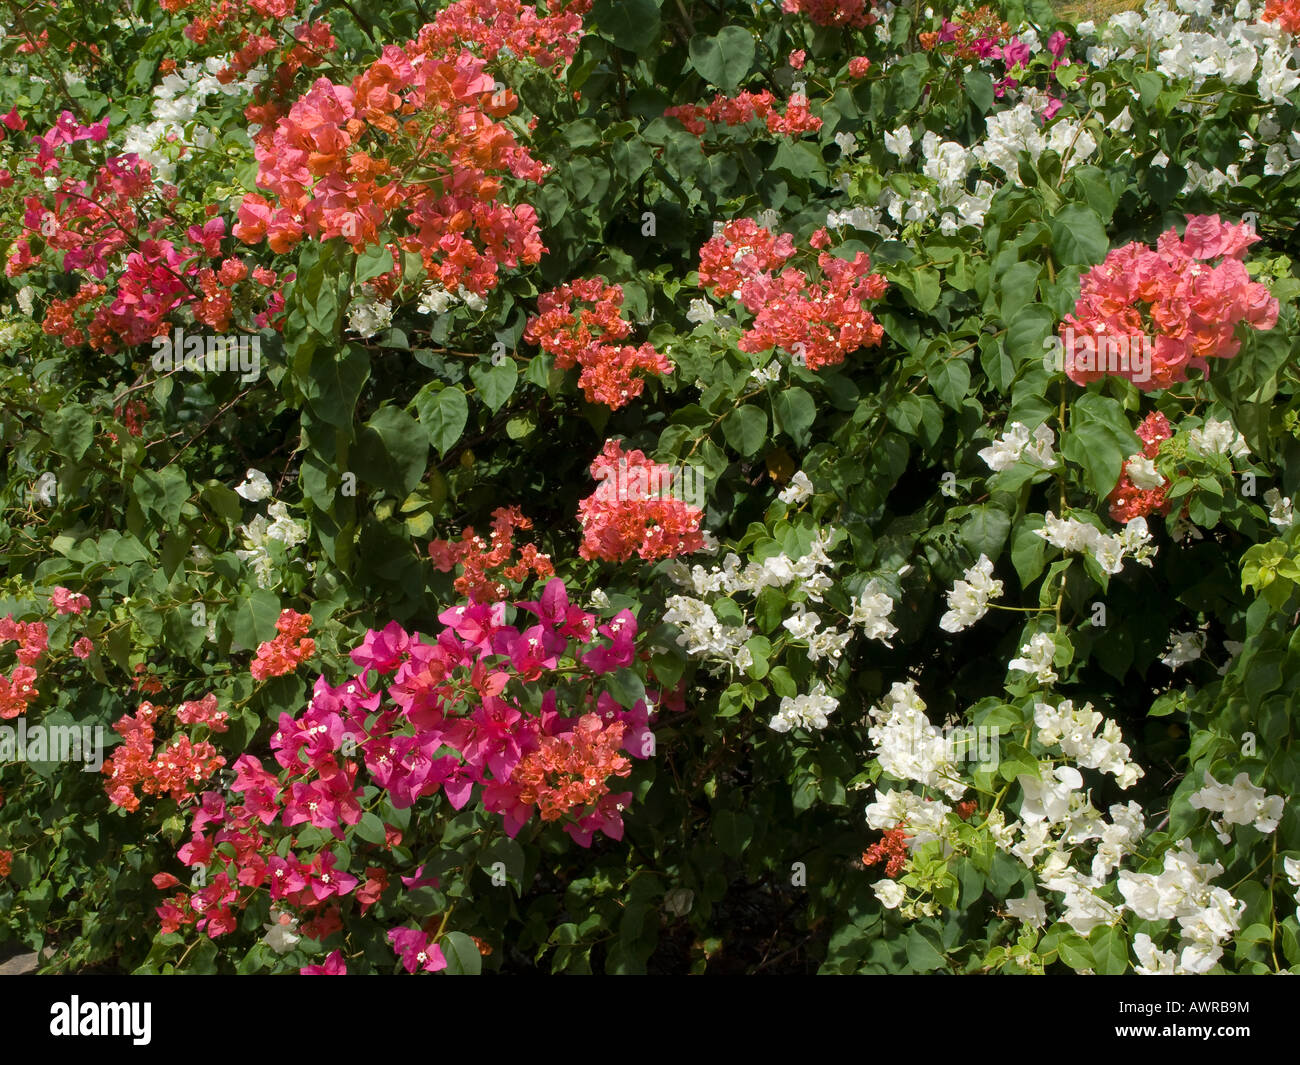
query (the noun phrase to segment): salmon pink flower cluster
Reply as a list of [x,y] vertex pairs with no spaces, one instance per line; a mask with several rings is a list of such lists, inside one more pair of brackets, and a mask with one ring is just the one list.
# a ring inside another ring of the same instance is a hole
[[783,113],[778,107],[776,98],[768,89],[757,92],[742,92],[732,98],[721,93],[708,105],[688,104],[669,107],[664,110],[664,116],[678,119],[687,130],[698,136],[703,136],[708,130],[708,123],[732,127],[744,125],[755,120],[763,122],[769,133],[795,136],[820,130],[823,119],[811,114],[806,96],[796,95],[791,97]]
[[249,671],[255,679],[262,680],[291,673],[305,660],[315,654],[315,640],[307,636],[312,619],[310,615],[304,615],[287,608],[281,613],[276,626],[278,635],[272,641],[262,642]]
[[509,593],[505,585],[490,575],[488,571],[498,571],[497,575],[521,585],[531,574],[541,579],[555,574],[549,555],[541,553],[534,544],[520,545],[517,559],[511,561],[515,552],[514,531],[532,529],[532,523],[517,506],[494,510],[490,543],[484,541],[471,526],[463,530],[460,540],[435,540],[428,545],[429,556],[440,571],[449,572],[459,564],[463,570],[453,583],[457,593],[475,602],[495,602],[504,599]]
[[903,871],[908,855],[907,840],[910,838],[905,831],[905,824],[900,823],[896,828],[885,830],[881,840],[871,845],[862,856],[863,866],[870,867],[884,861],[886,876],[895,880]]
[[1268,0],[1261,15],[1262,20],[1279,24],[1287,32],[1300,36],[1300,0]]
[[524,14],[521,5],[467,2],[449,8],[403,47],[385,46],[379,58],[346,86],[321,78],[281,116],[265,125],[255,139],[259,185],[271,195],[248,194],[239,208],[235,236],[251,245],[267,240],[272,251],[285,252],[303,239],[344,238],[357,253],[379,241],[381,232],[404,220],[401,248],[420,255],[431,278],[451,292],[465,288],[481,297],[496,285],[499,268],[538,263],[543,252],[535,210],[528,204],[509,205],[499,200],[506,177],[538,183],[547,171],[499,120],[517,109],[517,98],[486,73],[487,56],[476,56],[467,46],[475,43],[488,55],[533,36],[533,55],[550,62],[569,58],[581,32],[581,19],[571,13],[545,18]]
[[466,47],[486,60],[494,61],[504,49],[516,57],[526,57],[540,67],[558,74],[574,56],[583,36],[582,16],[590,10],[593,0],[570,0],[549,4],[550,14],[540,15],[535,7],[525,5],[516,0],[458,0],[437,13],[433,21],[421,29],[416,41],[418,46],[431,54],[448,55]]
[[[536,602],[457,605],[442,612],[437,638],[422,638],[394,623],[368,633],[350,655],[359,672],[336,688],[319,676],[307,707],[297,715],[282,714],[270,744],[280,771],[273,772],[247,753],[237,758],[228,792],[206,791],[193,814],[190,840],[177,851],[183,864],[204,867],[206,884],[173,897],[158,909],[165,932],[193,923],[215,937],[234,929],[234,911],[251,901],[237,889],[267,887],[274,903],[314,914],[305,932],[319,939],[340,927],[336,901],[354,893],[365,911],[388,887],[388,872],[368,867],[366,882],[336,865],[332,850],[299,857],[297,834],[290,832],[287,852],[275,824],[289,831],[303,824],[327,830],[340,839],[362,819],[361,788],[377,786],[395,809],[406,809],[442,793],[452,809],[463,809],[477,793],[484,810],[499,814],[512,838],[537,812],[543,821],[560,822],[575,841],[589,847],[596,832],[620,839],[630,792],[611,793],[608,781],[629,774],[631,757],[648,758],[654,748],[646,699],[625,707],[600,687],[634,662],[637,621],[626,609],[606,622],[571,603],[562,580],[553,579]],[[157,712],[146,703],[137,717],[118,723],[132,750],[144,747]],[[185,709],[187,718],[214,721],[206,700]],[[391,937],[402,955],[415,941],[406,930]],[[114,766],[114,777],[147,778],[148,772]],[[409,887],[432,882],[418,869],[402,881]],[[545,691],[538,709],[529,709],[528,690]],[[154,880],[165,891],[180,882],[169,873]],[[399,847],[402,833],[386,828],[386,846]]]
[[609,440],[589,468],[593,477],[601,482],[593,494],[579,501],[579,519],[584,537],[578,551],[582,558],[624,562],[636,555],[647,562],[698,551],[705,545],[700,526],[704,513],[699,508],[673,495],[670,490],[676,475],[670,467],[650,461],[640,450],[624,451],[619,440]]
[[73,593],[64,586],[57,586],[51,596],[51,602],[59,615],[74,614],[78,615],[91,606],[89,598],[85,594]]
[[1248,225],[1222,222],[1218,216],[1189,216],[1182,239],[1173,228],[1161,234],[1154,248],[1135,242],[1111,251],[1103,262],[1083,276],[1074,314],[1066,316],[1060,328],[1063,339],[1072,328],[1072,339],[1085,338],[1095,351],[1104,352],[1117,341],[1132,347],[1154,337],[1149,375],[1109,366],[1100,358],[1096,368],[1080,369],[1068,358],[1065,369],[1070,379],[1081,385],[1112,372],[1130,379],[1145,392],[1186,380],[1189,367],[1208,374],[1210,358],[1233,358],[1241,346],[1235,330],[1242,321],[1254,329],[1269,330],[1276,324],[1280,304],[1265,285],[1251,280],[1243,261],[1246,250],[1260,239]]
[[829,234],[822,228],[809,239],[822,279],[814,280],[806,271],[787,263],[797,252],[790,234],[777,237],[753,221],[744,219],[730,222],[700,249],[700,285],[711,287],[715,297],[733,296],[755,317],[738,342],[739,349],[753,354],[779,347],[813,370],[843,363],[847,355],[863,347],[879,346],[884,336],[883,328],[863,304],[882,298],[888,286],[883,276],[872,273],[869,256],[859,251],[851,262],[829,253]]
[[[673,372],[672,363],[649,343],[636,346],[621,343],[631,332],[633,327],[620,316],[624,297],[622,287],[599,278],[577,280],[538,296],[538,314],[528,320],[523,337],[554,357],[557,369],[580,368],[579,384],[588,401],[619,409],[643,392],[645,380],[636,374],[663,376]],[[575,300],[591,305],[575,311]]]
[[[540,736],[538,748],[525,754],[513,774],[513,780],[520,785],[516,801],[523,807],[536,806],[543,821],[555,821],[576,809],[580,811],[600,806],[609,791],[610,777],[625,777],[631,773],[631,762],[619,753],[625,730],[624,722],[619,720],[606,724],[595,712],[583,715],[570,731]],[[623,804],[630,800],[631,792],[614,797]],[[623,808],[616,804],[616,812]]]
[[1119,481],[1109,496],[1109,513],[1113,520],[1126,524],[1136,518],[1144,518],[1154,513],[1167,514],[1170,504],[1165,497],[1171,482],[1155,470],[1153,462],[1159,451],[1161,442],[1172,436],[1170,425],[1166,417],[1158,412],[1151,412],[1137,428],[1136,433],[1144,443],[1143,452],[1126,460]]
[[[127,811],[136,811],[141,804],[137,789],[144,795],[167,795],[179,802],[193,796],[192,786],[208,779],[226,761],[208,740],[193,741],[189,735],[183,733],[173,738],[170,745],[155,754],[155,725],[165,709],[146,702],[141,703],[135,715],[124,715],[112,727],[125,740],[104,763],[101,771],[109,777],[104,786],[111,801]],[[183,713],[192,720],[200,719],[214,732],[225,731],[224,714],[219,718],[208,710],[204,699],[202,711],[196,711],[197,703],[185,704],[175,716],[184,722]],[[215,696],[208,696],[212,703],[215,711]]]
[[9,675],[0,674],[0,719],[11,719],[23,714],[40,693],[36,687],[37,673],[35,667],[48,648],[48,631],[45,622],[22,622],[9,615],[0,619],[0,643],[17,642],[19,647],[16,653],[18,664]]
[[789,14],[804,13],[815,24],[821,26],[863,28],[877,22],[877,17],[870,9],[870,4],[865,0],[783,0],[782,9]]

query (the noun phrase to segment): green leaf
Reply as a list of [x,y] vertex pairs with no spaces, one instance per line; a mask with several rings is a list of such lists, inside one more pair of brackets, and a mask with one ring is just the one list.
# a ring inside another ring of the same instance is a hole
[[83,406],[73,404],[60,407],[45,417],[45,430],[51,434],[55,452],[78,462],[89,448],[93,440],[94,424],[92,416]]
[[168,466],[159,471],[143,470],[133,479],[132,490],[138,503],[145,512],[157,515],[166,526],[175,526],[179,521],[182,508],[189,495],[189,486],[184,471],[178,466]]
[[408,495],[423,479],[428,459],[429,435],[424,426],[398,407],[386,405],[373,415],[360,435],[351,461],[359,479],[367,483],[377,485],[402,497]]
[[481,399],[494,414],[509,398],[515,388],[518,376],[516,364],[513,359],[507,359],[499,365],[487,364],[479,364],[470,368],[469,375],[477,389]]
[[724,437],[730,446],[741,455],[748,457],[758,453],[768,439],[768,418],[766,412],[753,405],[746,405],[735,409],[724,418],[721,424]]
[[244,650],[255,651],[260,643],[270,640],[276,635],[276,623],[280,614],[280,600],[275,593],[267,589],[258,589],[239,601],[234,613],[231,626],[233,638]]
[[644,52],[658,39],[660,28],[659,4],[652,0],[596,0],[590,11],[590,19],[603,35],[620,47],[634,53]]
[[991,559],[997,558],[1001,552],[1011,527],[1011,516],[1005,511],[991,504],[983,504],[974,508],[970,518],[961,526],[960,535],[962,540],[969,548],[974,555],[985,555]]
[[389,248],[381,243],[367,248],[357,257],[356,264],[354,282],[359,284],[389,272],[394,268],[393,255]]
[[809,441],[809,431],[816,418],[816,407],[812,397],[806,390],[796,386],[777,393],[773,401],[773,414],[776,430],[786,432],[799,447],[806,446]]
[[438,944],[447,962],[446,973],[450,975],[480,975],[482,970],[482,957],[476,944],[467,934],[457,931],[452,931],[444,934]]
[[1109,249],[1109,242],[1100,216],[1092,208],[1077,204],[1067,204],[1051,219],[1052,246],[1060,266],[1090,266],[1103,261]]
[[726,26],[713,38],[698,33],[689,43],[690,63],[706,81],[729,94],[734,93],[752,67],[756,51],[754,38],[749,31],[739,26]]
[[309,407],[314,415],[335,428],[345,429],[351,427],[356,404],[370,371],[369,355],[362,346],[351,344],[345,346],[339,357],[332,357],[327,350],[314,351],[302,388]]
[[906,941],[906,948],[908,965],[914,972],[925,973],[944,967],[945,959],[937,935],[931,930],[915,925],[909,930]]
[[754,824],[753,819],[743,813],[724,810],[716,814],[712,823],[712,834],[724,853],[734,858],[739,858],[748,846],[753,836]]
[[420,423],[426,430],[430,440],[441,456],[445,455],[459,440],[468,419],[468,402],[465,392],[458,386],[450,386],[437,391],[423,390],[418,394],[415,401]]

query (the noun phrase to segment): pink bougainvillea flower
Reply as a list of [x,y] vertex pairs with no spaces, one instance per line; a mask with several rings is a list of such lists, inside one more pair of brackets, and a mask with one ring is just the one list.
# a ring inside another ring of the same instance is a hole
[[389,932],[388,937],[395,951],[409,974],[417,971],[436,972],[446,968],[447,963],[439,946],[430,942],[430,937],[420,930],[402,927],[393,929]]

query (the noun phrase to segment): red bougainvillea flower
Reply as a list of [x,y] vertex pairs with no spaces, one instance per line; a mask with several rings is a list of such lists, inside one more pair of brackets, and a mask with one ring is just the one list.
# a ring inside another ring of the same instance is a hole
[[1267,0],[1261,19],[1265,21],[1276,22],[1285,30],[1293,34],[1300,35],[1300,0]]
[[623,562],[635,555],[646,561],[669,558],[699,550],[705,544],[700,529],[703,511],[671,493],[675,473],[670,467],[652,462],[639,449],[624,453],[620,441],[610,439],[590,467],[591,475],[601,482],[594,493],[579,502],[579,518],[584,535],[579,551],[582,558]]
[[820,130],[823,120],[812,114],[808,107],[807,98],[801,95],[791,95],[784,112],[779,110],[776,98],[769,90],[758,92],[742,92],[733,98],[720,94],[708,105],[688,104],[669,107],[664,110],[664,116],[678,119],[687,130],[698,136],[704,135],[708,128],[707,123],[729,126],[740,126],[755,120],[763,122],[769,133],[795,136]]
[[408,973],[414,973],[418,970],[430,972],[435,972],[446,968],[447,964],[441,949],[435,944],[431,943],[428,934],[418,929],[396,928],[389,932],[388,937],[394,949]]
[[1079,385],[1112,374],[1126,377],[1146,392],[1186,380],[1189,367],[1208,373],[1210,358],[1234,358],[1240,347],[1235,328],[1243,322],[1256,329],[1269,330],[1276,324],[1279,305],[1266,286],[1251,279],[1242,260],[1247,249],[1260,239],[1249,226],[1224,223],[1216,216],[1190,216],[1182,238],[1172,229],[1161,234],[1154,249],[1134,242],[1111,251],[1103,262],[1083,276],[1074,314],[1065,316],[1059,331],[1065,346],[1065,371]]
[[1166,497],[1171,482],[1156,470],[1153,461],[1158,454],[1161,442],[1172,435],[1168,419],[1158,411],[1150,413],[1137,428],[1136,433],[1144,443],[1143,452],[1126,460],[1118,482],[1109,497],[1109,513],[1113,520],[1126,524],[1138,517],[1144,518],[1154,513],[1167,514],[1171,505]]
[[783,0],[782,9],[790,14],[805,13],[814,24],[825,26],[862,28],[874,24],[878,18],[871,10],[867,0]]
[[[672,363],[649,343],[634,346],[619,343],[630,334],[633,327],[620,316],[624,297],[621,285],[609,285],[602,277],[571,282],[538,297],[539,315],[529,319],[523,337],[554,356],[557,369],[580,367],[579,386],[588,400],[618,410],[643,392],[645,381],[639,374],[660,377],[672,372]],[[574,301],[591,304],[574,311]]]
[[347,970],[341,950],[335,950],[328,955],[322,964],[305,966],[299,969],[300,975],[347,975]]
[[73,614],[79,614],[84,610],[89,608],[91,604],[89,598],[83,594],[76,594],[62,586],[57,586],[52,594],[51,601],[59,615]]
[[508,593],[506,586],[489,575],[489,571],[496,571],[495,575],[522,584],[530,574],[542,579],[553,575],[554,569],[549,556],[540,552],[534,544],[520,545],[517,559],[512,562],[515,550],[514,531],[532,529],[532,523],[518,507],[502,507],[494,510],[490,544],[477,535],[473,527],[464,528],[460,540],[435,540],[428,545],[428,554],[440,571],[449,572],[459,564],[463,571],[454,581],[455,591],[475,602],[495,602],[504,599]]
[[756,353],[779,347],[812,370],[843,363],[850,352],[880,344],[885,331],[863,304],[883,297],[888,284],[882,276],[871,272],[870,258],[859,251],[851,262],[831,254],[826,229],[820,229],[810,238],[821,280],[787,262],[797,254],[791,235],[776,236],[747,218],[729,222],[700,249],[700,285],[711,289],[715,298],[735,297],[755,318],[738,342],[739,350]]
[[262,643],[258,648],[256,657],[249,670],[255,679],[263,680],[293,672],[300,663],[315,654],[315,641],[306,635],[312,620],[310,615],[304,615],[287,608],[281,614],[277,622],[277,635],[273,640]]
[[894,880],[902,873],[907,857],[907,841],[910,837],[905,831],[905,824],[900,824],[894,829],[885,831],[881,840],[871,846],[861,855],[864,866],[871,867],[884,860],[886,876]]

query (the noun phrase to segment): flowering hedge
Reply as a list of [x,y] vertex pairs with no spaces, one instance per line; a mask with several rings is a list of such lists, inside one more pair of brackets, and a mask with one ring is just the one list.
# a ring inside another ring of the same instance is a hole
[[1300,4],[1177,0],[1074,25],[1044,1],[925,7],[859,0],[685,6],[652,0],[400,0],[377,6],[268,0],[29,0],[0,11],[0,195],[3,224],[0,528],[0,940],[40,951],[45,969],[156,972],[1185,972],[1300,972],[1297,702],[1300,544],[1291,501],[1300,486],[1296,297],[1300,294]]

